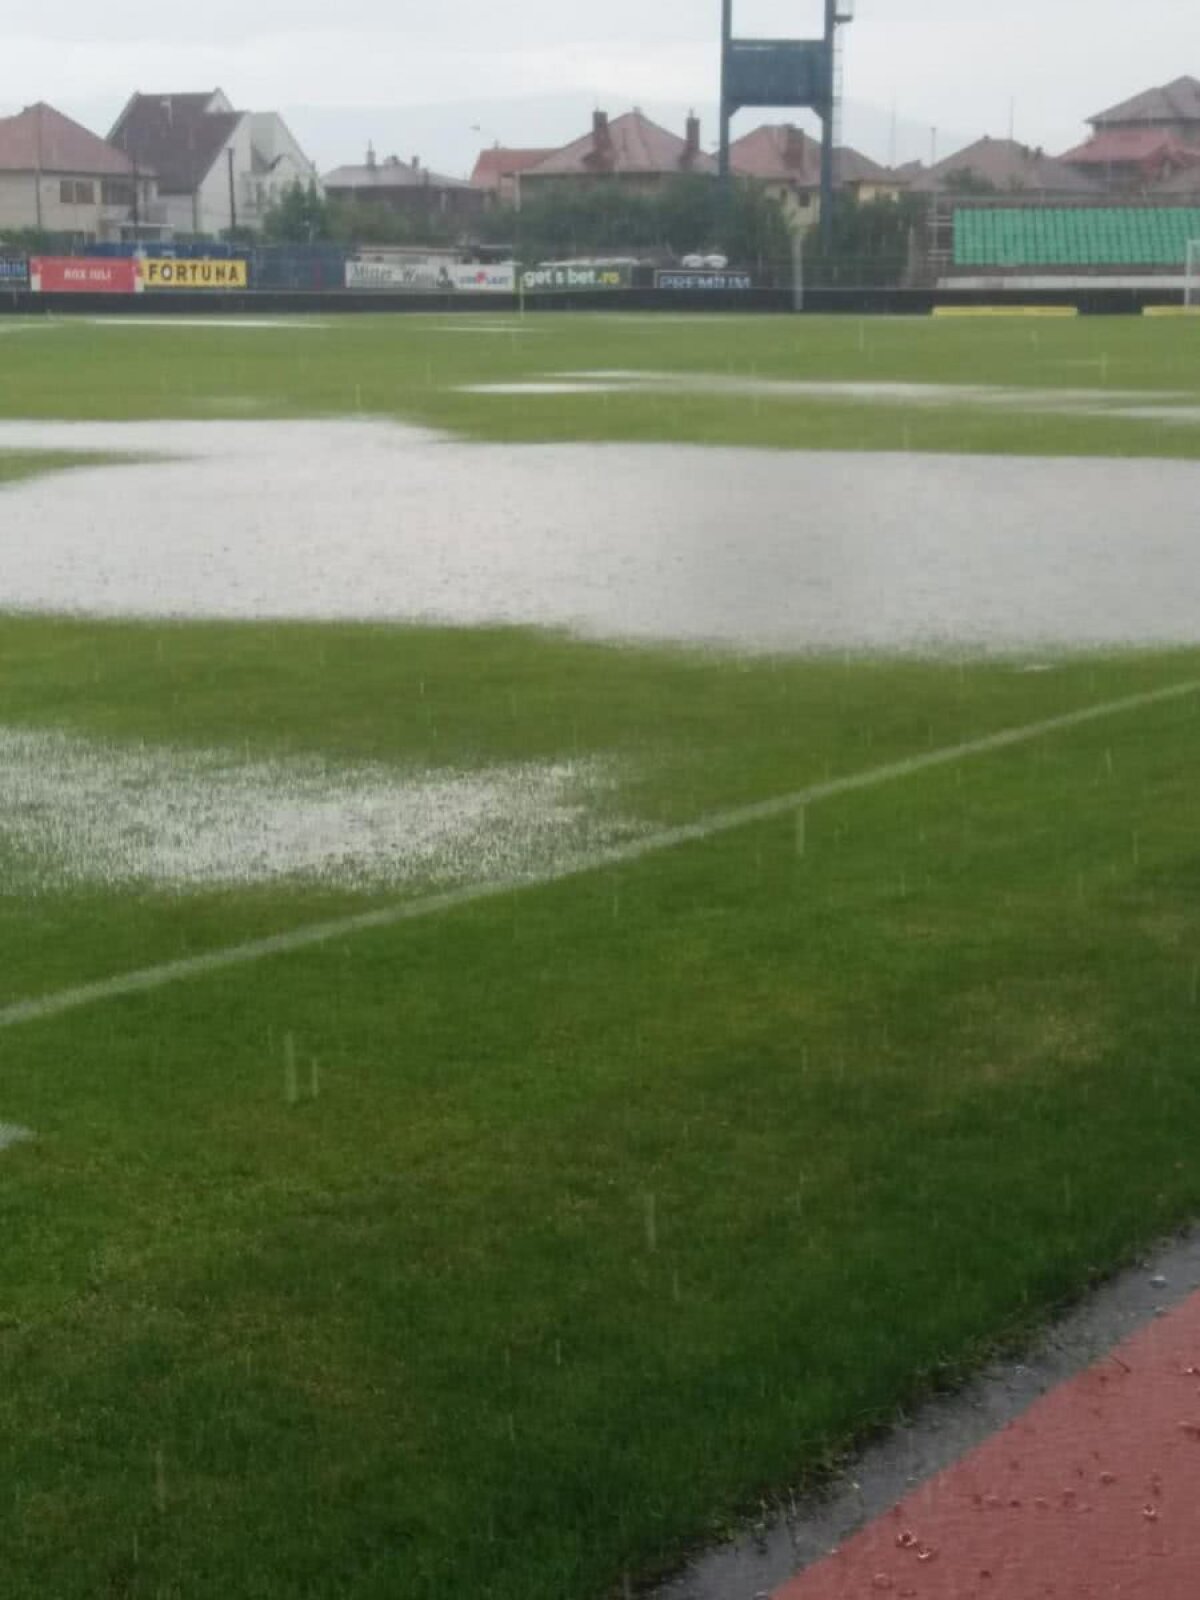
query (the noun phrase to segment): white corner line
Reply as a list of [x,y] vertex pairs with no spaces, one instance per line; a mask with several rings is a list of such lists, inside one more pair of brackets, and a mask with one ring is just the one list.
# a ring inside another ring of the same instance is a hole
[[334,920],[317,923],[15,1003],[0,1009],[0,1029],[48,1019],[109,1000],[141,993],[376,930],[640,860],[644,857],[781,816],[814,803],[871,788],[962,760],[1018,746],[1049,735],[1200,692],[1200,679],[1097,705],[906,758],[758,802],[720,812],[618,845],[554,870],[525,877],[473,884]]

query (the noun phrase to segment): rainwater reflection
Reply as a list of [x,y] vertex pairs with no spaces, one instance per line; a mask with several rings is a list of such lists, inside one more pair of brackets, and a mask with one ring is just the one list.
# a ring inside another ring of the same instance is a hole
[[1194,642],[1200,634],[1200,465],[1185,462],[786,452],[652,445],[489,445],[453,441],[383,421],[0,425],[0,448],[148,452],[173,458],[54,474],[0,492],[0,609],[188,617],[414,619],[474,624],[498,620],[566,627],[591,636],[705,642],[748,650],[1007,649]]

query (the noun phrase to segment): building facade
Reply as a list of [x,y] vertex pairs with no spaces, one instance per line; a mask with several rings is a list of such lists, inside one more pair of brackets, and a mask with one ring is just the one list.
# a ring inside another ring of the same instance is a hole
[[521,173],[539,165],[556,152],[550,148],[510,148],[497,145],[480,153],[469,181],[472,187],[482,191],[488,205],[504,204],[515,205],[519,203],[519,177]]
[[152,236],[151,218],[156,202],[156,181],[152,170],[136,169],[126,155],[47,104],[37,103],[13,117],[0,119],[0,229],[23,229],[77,236],[85,240],[110,242],[133,236]]
[[1096,181],[1063,159],[1052,158],[1041,149],[1026,146],[1015,140],[985,137],[924,169],[911,183],[912,193],[953,194],[984,196],[1014,195],[1024,200],[1043,198],[1085,198],[1099,193]]
[[220,89],[212,92],[157,95],[137,93],[131,98],[111,132],[110,141],[140,167],[151,168],[158,174],[159,220],[174,233],[216,236],[235,228],[260,229],[269,210],[294,182],[319,184],[316,170],[278,114],[237,111]]
[[637,109],[611,120],[605,111],[596,111],[590,132],[516,175],[517,189],[522,201],[571,185],[615,183],[638,193],[655,193],[681,175],[716,176],[717,161],[700,148],[700,120],[690,115],[683,138],[659,126]]
[[[768,195],[780,202],[791,225],[805,230],[820,219],[822,143],[792,124],[765,124],[735,140],[729,148],[732,173],[760,184]],[[858,200],[895,199],[907,190],[905,179],[850,147],[839,147],[834,153],[834,187]]]
[[406,163],[393,154],[380,161],[369,145],[364,165],[339,167],[324,177],[324,191],[330,199],[352,202],[421,220],[440,218],[465,221],[478,216],[485,207],[486,196],[483,190],[465,181],[439,174],[422,165],[417,157]]
[[1200,80],[1183,76],[1169,84],[1147,90],[1088,119],[1092,132],[1087,140],[1065,153],[1060,159],[1110,193],[1129,196],[1153,193],[1180,180],[1185,190],[1191,181],[1187,175],[1193,169],[1200,169]]

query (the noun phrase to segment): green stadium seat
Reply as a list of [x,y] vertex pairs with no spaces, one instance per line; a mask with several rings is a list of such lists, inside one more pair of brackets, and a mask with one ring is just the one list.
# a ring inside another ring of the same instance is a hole
[[954,261],[956,266],[1028,267],[1059,266],[1130,268],[1158,266],[1170,268],[1185,265],[1188,241],[1200,239],[1200,207],[961,207],[954,214]]

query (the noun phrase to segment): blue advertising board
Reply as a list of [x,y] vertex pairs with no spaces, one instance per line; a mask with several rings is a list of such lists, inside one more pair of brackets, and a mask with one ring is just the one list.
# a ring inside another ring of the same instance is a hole
[[0,286],[10,286],[15,287],[27,285],[28,280],[28,263],[26,258],[6,257],[0,256]]

